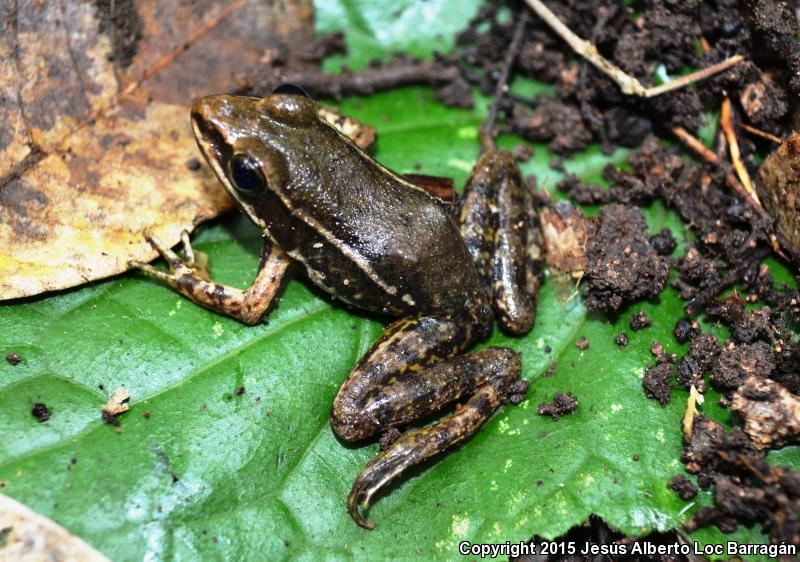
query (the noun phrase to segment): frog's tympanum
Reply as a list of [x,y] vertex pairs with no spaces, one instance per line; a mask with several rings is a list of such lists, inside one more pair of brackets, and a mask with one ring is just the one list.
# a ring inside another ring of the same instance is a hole
[[[282,88],[262,99],[225,95],[208,96],[194,103],[191,114],[193,130],[202,153],[224,187],[265,238],[259,271],[253,285],[245,291],[213,282],[196,261],[184,234],[185,259],[150,239],[171,266],[169,274],[142,263],[133,264],[164,281],[194,302],[249,324],[261,322],[275,298],[288,265],[298,263],[312,283],[351,306],[395,318],[350,373],[331,406],[331,424],[336,434],[345,441],[356,442],[382,435],[397,435],[357,476],[348,499],[348,511],[361,526],[373,526],[363,515],[376,492],[413,466],[471,437],[503,403],[523,400],[527,385],[520,377],[520,355],[508,348],[492,347],[461,355],[474,341],[488,335],[496,317],[504,331],[518,335],[531,330],[540,275],[539,240],[533,201],[509,152],[490,150],[482,155],[465,189],[458,212],[410,181],[386,169],[317,115],[317,105],[298,89]],[[426,427],[408,429],[457,401],[463,402],[452,414]]]

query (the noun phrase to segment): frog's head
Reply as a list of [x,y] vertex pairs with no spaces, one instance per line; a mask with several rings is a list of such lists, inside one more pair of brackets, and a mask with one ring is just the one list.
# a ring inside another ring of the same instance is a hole
[[264,98],[227,95],[212,95],[201,98],[192,105],[191,115],[193,131],[200,150],[222,184],[240,207],[256,225],[264,229],[265,225],[257,210],[260,203],[270,192],[280,192],[289,180],[289,172],[287,146],[291,146],[291,139],[319,122],[316,105],[301,88],[293,86],[282,86]]

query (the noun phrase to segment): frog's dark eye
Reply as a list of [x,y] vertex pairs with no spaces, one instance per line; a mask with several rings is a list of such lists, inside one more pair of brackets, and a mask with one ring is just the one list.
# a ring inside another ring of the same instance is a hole
[[267,185],[261,169],[257,161],[246,154],[238,153],[233,156],[229,162],[229,171],[230,177],[234,185],[239,191],[249,194],[255,194],[263,191]]
[[302,96],[306,98],[310,98],[309,94],[302,88],[296,85],[287,83],[279,86],[275,88],[272,92],[272,94],[282,94],[297,95]]

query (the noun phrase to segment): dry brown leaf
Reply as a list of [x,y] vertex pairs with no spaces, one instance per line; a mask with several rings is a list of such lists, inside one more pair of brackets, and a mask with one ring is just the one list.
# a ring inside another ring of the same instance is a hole
[[[199,95],[235,90],[234,74],[256,64],[266,49],[286,44],[304,45],[313,35],[313,14],[310,0],[219,3],[211,0],[125,3],[91,3],[57,1],[0,3],[0,175],[0,301],[65,288],[126,271],[128,259],[148,261],[157,256],[141,235],[146,227],[169,245],[177,243],[181,232],[231,207],[231,202],[204,165],[196,166],[198,154],[190,129],[188,106]],[[110,5],[118,6],[118,13],[109,14]]]
[[96,550],[49,519],[38,514],[26,506],[0,493],[0,556],[0,560],[24,562],[47,562],[60,561],[83,562],[109,562],[107,558]]
[[569,274],[578,280],[583,274],[587,263],[586,250],[587,234],[586,221],[582,212],[567,204],[562,203],[543,208],[540,213],[540,221],[545,250],[547,266]]
[[775,232],[783,249],[787,250],[796,261],[800,261],[800,220],[797,210],[800,205],[800,133],[793,132],[789,139],[773,151],[765,160],[759,170],[756,188],[764,207],[769,214],[776,219]]

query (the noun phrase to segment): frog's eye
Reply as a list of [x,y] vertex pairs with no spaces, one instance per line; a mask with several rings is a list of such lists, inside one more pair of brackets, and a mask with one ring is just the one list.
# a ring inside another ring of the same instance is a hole
[[279,86],[272,90],[271,94],[282,94],[297,95],[302,96],[306,98],[310,98],[309,94],[301,87],[296,85],[287,83]]
[[266,181],[260,166],[256,160],[246,154],[238,153],[233,155],[229,162],[229,174],[232,182],[238,191],[249,194],[255,194],[264,191],[266,185]]

